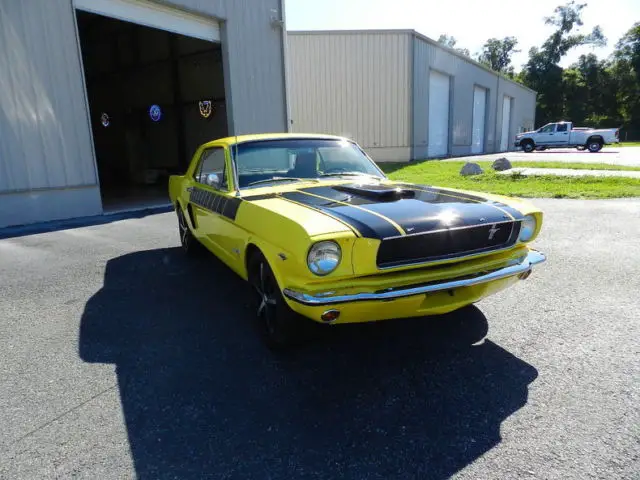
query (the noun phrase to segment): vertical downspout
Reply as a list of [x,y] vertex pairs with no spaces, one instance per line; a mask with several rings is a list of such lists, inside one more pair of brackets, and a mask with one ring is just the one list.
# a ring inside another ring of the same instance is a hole
[[500,96],[499,93],[500,75],[496,74],[497,78],[496,97],[496,108],[495,112],[496,120],[495,118],[494,141],[494,152],[498,152],[500,150],[501,136],[501,130],[500,132],[500,136],[498,136],[498,114],[499,100]]
[[285,4],[285,0],[280,0],[280,13],[282,24],[282,43],[284,86],[285,119],[286,123],[285,132],[290,132],[292,123],[291,114],[291,110],[289,98],[289,75],[288,52],[288,46],[286,24]]
[[409,107],[409,120],[408,124],[410,130],[409,134],[410,144],[410,155],[409,162],[415,160],[415,68],[416,70],[415,61],[416,63],[415,47],[417,39],[413,31],[410,35],[410,49],[409,47],[410,61],[409,68],[411,77],[410,78],[410,90],[409,99],[410,103]]

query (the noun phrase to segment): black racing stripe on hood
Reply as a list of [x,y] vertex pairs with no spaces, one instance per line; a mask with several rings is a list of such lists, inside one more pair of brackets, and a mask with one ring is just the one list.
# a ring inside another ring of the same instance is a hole
[[323,212],[330,216],[336,217],[357,231],[364,237],[380,239],[396,236],[400,234],[393,224],[380,217],[375,214],[353,206],[340,204],[330,198],[321,198],[303,193],[306,189],[299,192],[290,192],[282,193],[278,196],[297,203],[302,204]]
[[[392,200],[377,199],[368,192],[362,196],[357,194],[357,185],[351,185],[348,191],[342,189],[330,187],[311,187],[300,190],[331,200],[357,206],[360,213],[364,209],[384,217],[397,224],[408,234],[423,233],[443,229],[502,222],[511,220],[509,214],[486,200],[468,195],[452,196],[436,189],[426,190],[419,189],[414,186],[410,189],[403,185],[403,189],[410,190],[409,198],[404,195]],[[391,230],[394,237],[400,235],[396,229],[395,233]],[[361,218],[364,222],[367,218]]]
[[521,220],[524,215],[519,211],[513,207],[503,203],[494,201],[475,195],[439,188],[419,185],[401,184],[400,187],[410,189],[418,189],[421,191],[433,193],[442,195],[444,197],[457,199],[461,201],[482,203],[496,207],[506,212],[516,220]]

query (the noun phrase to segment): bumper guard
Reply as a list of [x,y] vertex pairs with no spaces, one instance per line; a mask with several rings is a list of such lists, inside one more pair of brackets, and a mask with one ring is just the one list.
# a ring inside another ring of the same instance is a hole
[[304,305],[311,306],[319,306],[362,301],[387,301],[416,295],[477,285],[529,272],[533,266],[544,262],[547,258],[540,252],[531,249],[528,254],[513,260],[505,266],[496,270],[480,272],[469,276],[449,280],[433,282],[422,284],[398,287],[372,292],[366,292],[340,295],[333,291],[311,294],[300,292],[287,288],[283,289],[283,294],[290,299]]

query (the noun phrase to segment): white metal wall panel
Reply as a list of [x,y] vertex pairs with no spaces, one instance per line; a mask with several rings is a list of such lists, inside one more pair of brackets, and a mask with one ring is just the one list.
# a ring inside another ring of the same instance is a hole
[[174,9],[145,0],[73,0],[76,8],[89,12],[103,15],[146,26],[206,40],[220,42],[220,29],[217,21]]
[[434,157],[445,156],[448,152],[449,148],[449,120],[450,98],[450,77],[435,71],[431,71],[429,81],[429,116],[428,139],[428,152],[429,156]]
[[451,76],[452,80],[451,99],[451,155],[462,155],[471,153],[473,141],[474,88],[479,87],[486,89],[486,102],[484,142],[486,152],[499,150],[502,106],[499,100],[504,94],[508,94],[514,98],[512,121],[515,125],[533,123],[535,112],[535,93],[524,87],[504,78],[428,38],[413,32],[414,41],[413,50],[413,145],[412,159],[423,159],[428,157],[428,134],[429,72],[433,69]]
[[509,144],[511,124],[511,97],[507,96],[504,96],[502,106],[501,133],[500,150],[505,151],[509,149]]
[[[74,0],[46,0],[12,1],[0,0],[0,195],[21,195],[13,198],[30,198],[28,221],[47,220],[58,216],[45,203],[53,200],[77,207],[69,210],[69,217],[99,213],[99,201],[83,202],[82,208],[74,203],[78,196],[69,192],[78,187],[97,184],[96,175],[76,30]],[[219,20],[223,22],[219,30],[224,56],[227,113],[231,133],[280,132],[288,129],[284,52],[286,32],[274,21],[284,17],[282,0],[165,0],[154,3],[179,10],[176,19],[202,17],[209,30]],[[52,195],[40,194],[47,190],[68,192]],[[0,226],[6,225],[5,219],[0,211]],[[9,205],[8,197],[0,197],[0,202]],[[91,0],[83,0],[88,5],[97,4]]]
[[486,109],[486,102],[487,98],[486,89],[481,87],[476,86],[474,87],[473,108],[473,117],[472,138],[471,153],[484,153],[484,148]]
[[293,130],[297,132],[314,132],[344,135],[354,139],[371,153],[377,159],[391,159],[394,150],[408,157],[410,146],[410,37],[407,33],[332,33],[326,34],[309,32],[299,33],[289,32],[290,86],[290,99],[292,110]]
[[82,73],[75,36],[75,25],[69,0],[49,0],[51,1],[0,2],[0,192],[17,192],[26,190],[54,188],[95,184],[96,179],[89,128],[83,93]]
[[502,100],[506,94],[510,99],[507,118],[503,114],[503,105],[498,105],[498,117],[497,121],[500,142],[496,147],[497,150],[514,150],[514,146],[515,134],[521,131],[530,130],[534,128],[535,120],[536,94],[513,83],[500,79],[498,92]]

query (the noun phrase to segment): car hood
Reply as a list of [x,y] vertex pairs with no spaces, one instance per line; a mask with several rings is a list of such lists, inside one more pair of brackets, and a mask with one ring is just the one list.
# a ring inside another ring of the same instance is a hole
[[348,226],[359,236],[383,240],[389,238],[455,228],[520,220],[524,216],[519,210],[498,200],[447,189],[427,186],[390,182],[374,183],[370,184],[353,182],[329,185],[303,186],[273,193],[274,197],[305,207],[332,218]]

